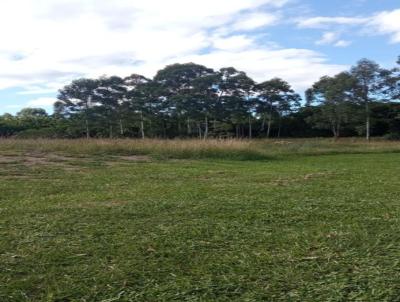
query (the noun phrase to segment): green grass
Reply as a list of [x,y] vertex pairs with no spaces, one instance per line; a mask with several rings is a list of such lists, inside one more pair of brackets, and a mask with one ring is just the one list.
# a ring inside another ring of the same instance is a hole
[[[197,142],[158,142],[120,141],[116,142],[50,141],[0,141],[0,301],[400,301],[400,260],[399,144],[379,142],[370,143],[344,141],[337,143],[324,140],[300,140],[287,143],[259,141],[249,142]],[[126,158],[121,155],[148,155],[144,158]],[[168,155],[162,156],[163,147]]]

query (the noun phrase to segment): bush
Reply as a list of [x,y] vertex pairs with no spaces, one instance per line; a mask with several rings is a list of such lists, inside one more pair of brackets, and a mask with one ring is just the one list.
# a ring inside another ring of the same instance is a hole
[[400,140],[400,133],[396,132],[397,133],[390,133],[385,135],[384,138],[387,140],[396,141]]
[[43,128],[39,129],[30,129],[24,130],[20,132],[15,135],[15,138],[25,139],[29,139],[48,138],[55,138],[58,136],[57,135],[56,131],[52,128]]

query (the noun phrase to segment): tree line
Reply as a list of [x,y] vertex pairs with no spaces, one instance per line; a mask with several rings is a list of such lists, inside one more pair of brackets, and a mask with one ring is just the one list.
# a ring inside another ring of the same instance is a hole
[[349,70],[333,76],[324,76],[305,92],[306,99],[302,101],[300,95],[293,90],[289,83],[278,77],[259,83],[250,78],[247,74],[232,67],[216,70],[192,63],[170,65],[159,71],[152,80],[136,73],[125,78],[115,76],[104,76],[97,79],[81,78],[73,81],[59,91],[53,114],[49,116],[44,109],[36,108],[25,108],[15,115],[5,114],[0,117],[0,136],[72,138],[84,137],[88,138],[119,137],[150,138],[249,138],[332,136],[336,138],[343,136],[364,136],[369,140],[371,136],[381,136],[385,135],[389,138],[400,138],[400,81],[400,56],[396,67],[387,69],[368,59],[362,59]]

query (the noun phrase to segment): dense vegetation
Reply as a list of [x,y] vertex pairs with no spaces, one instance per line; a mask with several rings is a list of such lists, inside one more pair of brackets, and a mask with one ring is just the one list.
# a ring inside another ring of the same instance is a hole
[[306,102],[302,102],[299,94],[295,93],[289,84],[281,79],[275,78],[258,84],[244,73],[233,68],[224,68],[218,71],[194,63],[170,65],[159,71],[153,79],[148,79],[143,76],[134,74],[124,79],[116,76],[94,79],[78,79],[61,89],[54,107],[54,113],[50,116],[42,109],[26,108],[14,116],[7,114],[0,116],[0,136],[77,138],[82,137],[111,137],[171,138],[182,137],[190,138],[227,137],[246,138],[259,137],[292,137],[333,136],[337,138],[341,136],[364,136],[368,139],[372,136],[386,136],[393,139],[400,138],[400,106],[397,102],[400,98],[400,68],[384,69],[372,61],[363,59],[347,72],[343,72],[333,77],[324,76],[306,91]]
[[330,139],[292,140],[134,140],[0,140],[0,301],[316,301],[398,301],[400,272],[398,247],[400,240],[398,189],[399,166],[392,164],[400,160],[400,143],[380,140],[344,139],[335,142]]

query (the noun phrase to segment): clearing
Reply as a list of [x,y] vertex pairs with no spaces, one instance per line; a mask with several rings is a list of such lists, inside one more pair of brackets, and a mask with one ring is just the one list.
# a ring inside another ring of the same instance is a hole
[[255,149],[249,143],[244,147],[231,143],[233,152],[239,152],[240,156],[229,156],[229,150],[217,147],[212,150],[190,153],[189,142],[183,142],[184,148],[177,143],[167,143],[166,159],[162,157],[162,143],[146,142],[148,149],[121,148],[124,142],[113,143],[116,152],[105,142],[81,142],[81,153],[75,143],[60,142],[52,144],[13,141],[0,143],[0,301],[400,301],[400,208],[399,187],[400,161],[399,144],[368,145],[346,142],[342,154],[338,146],[301,142],[303,149],[293,147],[293,143],[257,143],[258,156],[247,151]]

